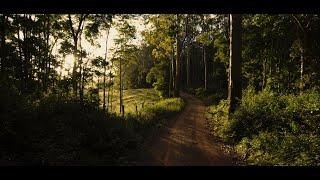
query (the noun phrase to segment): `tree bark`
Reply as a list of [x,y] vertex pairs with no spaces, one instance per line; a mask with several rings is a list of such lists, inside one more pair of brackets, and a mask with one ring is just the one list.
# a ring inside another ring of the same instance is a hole
[[177,43],[177,45],[176,60],[175,64],[176,66],[175,82],[174,97],[178,97],[179,96],[180,84],[179,85],[180,79],[180,43],[178,37],[176,41]]
[[229,70],[229,80],[228,99],[230,104],[229,107],[229,113],[233,113],[238,105],[242,96],[241,75],[241,48],[242,40],[241,19],[241,15],[239,14],[234,14],[230,15],[230,49]]
[[304,88],[304,70],[305,54],[305,47],[306,35],[305,31],[302,31],[302,36],[303,36],[300,40],[300,92],[302,92]]
[[175,65],[175,52],[173,47],[172,52],[171,67],[171,71],[172,75],[171,73],[172,81],[172,87],[171,91],[172,89],[171,93],[172,91],[172,96],[174,96],[174,91],[176,87],[175,88],[176,84],[175,86],[176,82],[175,77],[175,68],[176,70]]
[[[175,84],[174,93],[174,97],[178,97],[179,96],[180,84],[179,85],[180,79],[180,41],[178,31],[175,38],[176,38],[176,56],[175,60],[176,60],[175,64],[176,68],[175,77]],[[177,21],[177,27],[179,22],[180,18],[179,20],[179,15],[176,15]]]
[[120,86],[120,91],[118,92],[120,92],[119,96],[120,100],[119,98],[120,102],[120,115],[122,112],[122,103],[123,105],[122,98],[122,59],[121,58],[119,59],[120,63],[120,69],[119,67],[120,75],[119,76],[120,80],[120,84],[119,82]]
[[[105,98],[106,94],[106,85],[105,87],[106,79],[106,67],[104,63],[104,70],[103,85],[103,109],[105,112],[106,108]],[[107,52],[108,48],[107,44],[108,45],[109,29],[107,29],[106,38],[106,46],[105,59],[105,63],[107,60]],[[109,92],[108,94],[108,102],[109,100]]]
[[301,47],[301,51],[300,64],[300,91],[304,90],[303,89],[304,84],[303,80],[304,68],[304,49],[305,48]]
[[168,93],[168,97],[171,97],[172,87],[172,81],[173,83],[172,76],[172,67],[170,62],[169,67],[169,84]]
[[186,70],[187,80],[186,85],[187,83],[187,88],[191,87],[190,86],[190,51],[189,53],[190,49],[189,45],[188,44],[187,50],[186,65]]
[[203,55],[204,69],[204,89],[207,90],[207,64],[206,53],[206,49],[205,48],[207,47],[203,46]]
[[79,92],[80,98],[80,102],[83,103],[84,86],[84,68],[82,47],[82,39],[81,35],[83,30],[83,25],[82,28],[80,30],[79,34],[79,38],[80,54],[80,74],[79,72],[80,79],[80,83]]

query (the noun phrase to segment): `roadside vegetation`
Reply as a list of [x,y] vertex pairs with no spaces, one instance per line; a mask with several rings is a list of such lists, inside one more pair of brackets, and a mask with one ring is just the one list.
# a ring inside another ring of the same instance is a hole
[[311,90],[296,95],[292,94],[285,95],[274,92],[266,88],[261,92],[255,92],[252,88],[248,88],[245,92],[239,108],[231,115],[228,114],[228,101],[222,100],[219,104],[208,107],[207,117],[212,124],[212,132],[223,140],[234,145],[236,151],[241,159],[245,161],[249,164],[260,165],[297,165],[301,166],[310,165],[320,165],[320,133],[319,129],[320,111],[320,95],[319,91]]
[[15,91],[1,86],[0,91],[0,96],[1,100],[0,107],[0,118],[3,122],[0,127],[1,132],[0,137],[1,160],[19,163],[42,165],[107,165],[126,164],[135,157],[140,145],[152,134],[153,130],[159,129],[166,121],[170,116],[181,111],[184,106],[184,102],[179,98],[175,98],[160,100],[153,105],[148,106],[139,113],[132,115],[128,114],[124,117],[114,114],[106,114],[93,101],[89,99],[82,103],[74,98],[63,97],[53,94],[48,94],[40,100],[36,102],[30,102],[28,97],[24,97],[20,95]]

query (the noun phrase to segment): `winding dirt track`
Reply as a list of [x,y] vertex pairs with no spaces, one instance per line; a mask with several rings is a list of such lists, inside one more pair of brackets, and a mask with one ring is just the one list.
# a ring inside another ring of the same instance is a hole
[[141,159],[136,165],[154,165],[177,166],[229,166],[234,165],[230,159],[222,152],[219,144],[215,142],[209,131],[208,127],[206,126],[205,111],[205,107],[201,100],[195,97],[185,93],[181,93],[181,97],[187,102],[186,106],[183,112],[173,119],[172,118],[168,127],[157,137],[145,146],[146,148],[145,152],[142,152]]

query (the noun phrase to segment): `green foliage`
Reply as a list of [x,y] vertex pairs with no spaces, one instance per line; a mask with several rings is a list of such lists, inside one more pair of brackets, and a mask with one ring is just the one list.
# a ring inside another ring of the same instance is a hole
[[319,165],[320,161],[318,153],[320,150],[319,144],[320,140],[319,134],[320,106],[320,92],[313,90],[307,91],[297,95],[280,95],[270,90],[266,89],[261,92],[255,92],[254,88],[248,88],[245,92],[239,108],[230,117],[228,114],[228,106],[226,101],[221,101],[219,105],[215,106],[210,106],[208,110],[207,116],[212,122],[215,135],[227,141],[233,142],[236,146],[236,150],[244,159],[253,164],[268,165]]
[[252,139],[247,138],[243,138],[240,143],[236,146],[236,150],[242,158],[246,159],[249,164],[266,165],[280,165],[299,166],[320,165],[320,158],[319,154],[320,146],[320,140],[319,136],[312,135],[308,134],[304,134],[294,135],[289,133],[265,132],[261,132],[257,135],[254,135]]
[[147,74],[146,81],[151,84],[152,84],[153,88],[159,92],[159,96],[162,97],[168,97],[168,88],[169,84],[167,68],[168,67],[166,63],[160,62],[150,69],[149,73]]
[[231,128],[234,121],[231,119],[229,119],[228,112],[228,110],[229,104],[227,100],[223,100],[217,105],[213,105],[208,107],[206,115],[207,118],[210,119],[211,123],[213,124],[212,129],[215,135],[220,138],[226,141],[232,141],[234,136],[234,135]]

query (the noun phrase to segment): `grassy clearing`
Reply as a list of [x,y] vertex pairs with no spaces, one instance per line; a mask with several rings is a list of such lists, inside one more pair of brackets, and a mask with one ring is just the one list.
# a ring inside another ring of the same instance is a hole
[[[144,109],[155,104],[156,102],[160,101],[160,98],[157,91],[155,89],[149,88],[151,89],[134,89],[124,90],[123,93],[123,104],[125,108],[125,113],[128,114],[128,113],[135,114],[136,112],[136,105],[137,107],[138,113],[142,112],[143,110]],[[111,94],[110,98],[112,106],[112,112],[119,114],[120,110],[119,104],[120,104],[119,96],[119,92],[118,90],[114,90]],[[103,92],[100,92],[100,97],[103,97]],[[106,101],[107,103],[107,98]],[[102,105],[102,100],[101,103]]]
[[143,111],[142,111],[137,114],[136,113],[132,114],[128,113],[125,117],[125,118],[128,123],[127,125],[136,132],[144,138],[142,139],[148,138],[153,136],[159,128],[167,124],[168,123],[168,119],[179,112],[183,110],[185,103],[181,98],[167,98],[169,99],[164,99],[157,102],[153,105],[151,105],[143,109]]

